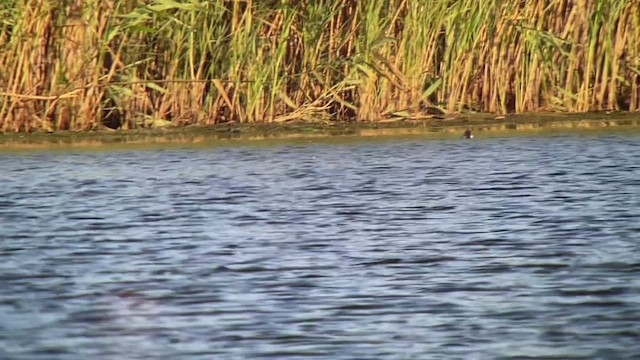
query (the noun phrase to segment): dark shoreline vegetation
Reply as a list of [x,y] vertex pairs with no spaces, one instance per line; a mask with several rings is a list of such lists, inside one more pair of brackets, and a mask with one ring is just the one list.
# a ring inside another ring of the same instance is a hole
[[124,0],[11,0],[0,3],[0,132],[118,129],[124,130],[168,126],[262,123],[285,123],[291,121],[321,122],[419,120],[478,112],[498,114],[537,112],[639,111],[640,107],[640,3],[636,0],[485,0],[442,0],[420,1],[392,0],[329,0],[307,1],[283,0],[208,1],[162,0],[144,1]]

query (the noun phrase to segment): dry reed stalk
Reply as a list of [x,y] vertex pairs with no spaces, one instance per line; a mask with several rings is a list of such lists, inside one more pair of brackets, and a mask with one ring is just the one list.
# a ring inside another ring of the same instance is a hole
[[0,131],[20,131],[70,129],[79,130],[94,129],[104,125],[126,128],[152,125],[158,120],[172,121],[175,125],[193,123],[286,121],[294,118],[380,120],[390,116],[418,117],[422,112],[442,109],[448,112],[486,111],[497,113],[539,111],[640,110],[640,3],[636,0],[505,0],[435,0],[426,2],[402,0],[257,1],[117,0],[97,1],[6,0],[0,7]]

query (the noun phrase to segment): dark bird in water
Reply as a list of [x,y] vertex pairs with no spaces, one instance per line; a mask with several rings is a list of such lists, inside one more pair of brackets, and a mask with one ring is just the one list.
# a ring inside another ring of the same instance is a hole
[[474,138],[473,137],[473,135],[471,131],[471,130],[467,129],[464,133],[461,138],[470,139]]

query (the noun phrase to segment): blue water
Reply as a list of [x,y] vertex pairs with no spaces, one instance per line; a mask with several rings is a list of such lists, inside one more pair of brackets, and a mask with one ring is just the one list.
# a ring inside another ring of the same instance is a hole
[[193,149],[38,152],[0,155],[0,359],[606,359],[640,359],[640,134],[633,132],[453,140],[402,139],[332,143],[295,142],[265,146],[249,145]]

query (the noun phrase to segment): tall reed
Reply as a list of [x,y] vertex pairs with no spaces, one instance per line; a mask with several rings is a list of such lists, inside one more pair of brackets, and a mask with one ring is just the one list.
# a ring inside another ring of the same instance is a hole
[[640,2],[636,0],[424,0],[326,0],[308,1],[286,0],[61,0],[5,0],[0,5],[0,132],[69,129],[123,128],[231,122],[277,122],[301,119],[312,121],[350,120],[376,121],[391,117],[420,118],[431,112],[489,112],[496,113],[546,111],[640,110]]

